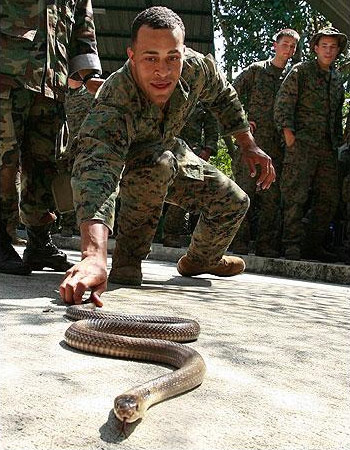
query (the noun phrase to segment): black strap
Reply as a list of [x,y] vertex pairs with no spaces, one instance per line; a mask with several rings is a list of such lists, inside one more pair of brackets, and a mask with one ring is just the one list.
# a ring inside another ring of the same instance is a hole
[[82,81],[85,86],[86,84],[90,79],[95,78],[101,78],[100,74],[96,72],[91,72],[85,76]]

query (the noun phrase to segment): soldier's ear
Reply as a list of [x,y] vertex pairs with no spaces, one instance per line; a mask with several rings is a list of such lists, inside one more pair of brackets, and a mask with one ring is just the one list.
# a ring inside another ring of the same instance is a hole
[[134,52],[131,47],[128,47],[127,49],[127,53],[128,57],[132,64],[134,64]]

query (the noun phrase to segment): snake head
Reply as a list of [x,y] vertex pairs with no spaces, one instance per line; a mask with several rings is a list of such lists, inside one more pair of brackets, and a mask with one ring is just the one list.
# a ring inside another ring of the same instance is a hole
[[115,398],[114,405],[114,411],[116,416],[120,421],[130,423],[134,422],[142,417],[143,413],[140,407],[140,402],[138,397],[134,395],[128,395],[124,394],[119,396]]

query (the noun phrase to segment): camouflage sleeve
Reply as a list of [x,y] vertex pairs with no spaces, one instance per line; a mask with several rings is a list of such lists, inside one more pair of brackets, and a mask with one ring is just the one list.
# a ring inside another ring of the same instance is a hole
[[102,87],[99,93],[94,106],[84,120],[78,136],[72,175],[72,181],[73,195],[78,224],[87,220],[99,220],[113,230],[116,191],[119,187],[120,176],[124,165],[125,157],[130,145],[130,136],[128,123],[129,117],[128,113],[120,107],[112,88],[107,80]]
[[295,66],[288,74],[284,80],[277,94],[274,109],[274,118],[278,129],[281,130],[285,128],[288,128],[295,132],[295,110],[298,98],[298,88],[300,76],[299,70]]
[[208,110],[206,110],[204,116],[203,128],[204,132],[204,146],[211,149],[211,156],[216,155],[217,153],[218,131],[218,125],[216,117]]
[[101,64],[98,55],[94,21],[91,0],[78,0],[73,21],[75,21],[73,28],[71,42],[69,48],[69,54],[70,58],[69,63],[69,70],[71,74],[83,69],[93,69],[102,74]]
[[341,145],[343,141],[343,118],[342,114],[343,110],[343,106],[345,99],[345,95],[344,90],[342,87],[342,92],[341,99],[335,114],[335,134],[337,142],[337,146],[341,146]]
[[254,66],[248,66],[235,78],[233,82],[233,86],[235,89],[241,102],[246,109],[249,102],[250,93],[254,84],[255,75],[255,71]]
[[207,108],[211,110],[213,114],[217,117],[221,125],[222,135],[238,134],[249,130],[249,125],[245,116],[245,113],[234,88],[227,80],[223,73],[217,67],[212,55],[208,55],[202,60],[205,77],[205,83],[199,98]]

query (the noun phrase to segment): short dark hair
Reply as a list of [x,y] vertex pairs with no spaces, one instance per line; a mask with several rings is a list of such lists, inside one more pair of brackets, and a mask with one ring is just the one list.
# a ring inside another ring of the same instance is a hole
[[284,37],[290,37],[295,39],[297,43],[298,43],[300,39],[300,35],[294,30],[289,28],[285,29],[283,29],[279,31],[273,36],[273,39],[276,43]]
[[172,30],[179,26],[185,39],[185,28],[182,19],[172,10],[166,7],[160,6],[155,6],[147,9],[138,14],[134,20],[131,27],[131,39],[132,43],[135,43],[139,29],[144,25],[145,25],[153,29],[170,29]]

